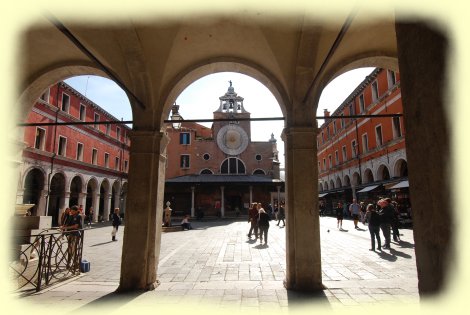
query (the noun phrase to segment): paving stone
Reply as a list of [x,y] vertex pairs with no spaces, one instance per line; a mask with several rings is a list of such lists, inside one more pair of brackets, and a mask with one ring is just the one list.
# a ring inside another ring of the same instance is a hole
[[[153,291],[142,294],[128,302],[127,308],[140,303],[154,312],[157,305],[173,307],[179,303],[190,306],[191,303],[216,307],[222,310],[235,310],[248,313],[253,311],[257,314],[283,312],[295,309],[296,305],[324,305],[331,310],[342,309],[361,310],[369,307],[400,303],[413,306],[419,304],[415,257],[413,246],[403,247],[398,244],[392,244],[392,250],[379,253],[369,252],[370,240],[368,231],[353,230],[351,221],[345,220],[346,233],[336,230],[336,218],[322,217],[320,221],[322,272],[323,282],[326,287],[321,297],[288,291],[282,286],[286,275],[285,230],[273,225],[269,232],[269,247],[259,246],[259,242],[249,241],[246,236],[247,222],[226,222],[221,225],[216,221],[206,222],[194,221],[195,230],[162,234],[160,260],[157,272],[160,285]],[[91,271],[68,282],[49,288],[35,295],[26,296],[19,299],[44,307],[51,313],[55,307],[62,311],[72,311],[114,293],[119,284],[122,237],[125,226],[118,232],[118,242],[109,242],[109,225],[87,230],[83,254],[91,263]],[[412,230],[401,230],[403,240],[413,244]]]

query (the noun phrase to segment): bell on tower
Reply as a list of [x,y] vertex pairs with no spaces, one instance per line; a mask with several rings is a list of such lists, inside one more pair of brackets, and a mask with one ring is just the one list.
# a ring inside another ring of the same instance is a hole
[[227,112],[234,113],[246,113],[245,109],[243,107],[243,102],[244,98],[237,95],[232,84],[231,80],[227,82],[229,82],[229,86],[227,91],[224,96],[219,97],[220,101],[220,106],[218,110],[218,112],[229,113]]

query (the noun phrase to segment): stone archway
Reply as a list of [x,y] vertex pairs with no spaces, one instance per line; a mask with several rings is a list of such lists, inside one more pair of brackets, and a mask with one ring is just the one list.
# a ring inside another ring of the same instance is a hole
[[48,200],[47,215],[52,217],[52,225],[56,227],[59,223],[59,217],[61,209],[64,207],[65,195],[65,176],[61,173],[56,173],[52,178],[50,184]]
[[34,204],[36,205],[32,208],[30,210],[31,215],[38,215],[38,208],[39,210],[42,198],[42,193],[44,189],[45,175],[41,170],[37,168],[32,168],[27,174],[25,178],[24,184],[23,203],[26,204]]
[[80,195],[82,192],[82,187],[83,185],[82,180],[80,176],[75,176],[72,180],[70,186],[70,195],[69,204],[68,206],[70,207],[74,205],[79,205],[80,201]]

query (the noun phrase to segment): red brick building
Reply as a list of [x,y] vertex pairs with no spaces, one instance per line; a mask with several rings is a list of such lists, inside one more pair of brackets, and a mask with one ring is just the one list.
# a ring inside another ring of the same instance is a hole
[[[251,141],[251,134],[250,113],[246,111],[243,105],[243,98],[237,95],[231,83],[228,90],[220,99],[220,106],[213,114],[214,121],[211,128],[206,127],[196,123],[183,122],[178,130],[169,125],[167,131],[171,140],[167,148],[168,159],[166,173],[165,200],[171,202],[171,207],[177,213],[187,213],[195,216],[199,212],[203,211],[205,215],[219,215],[223,217],[245,213],[251,201],[275,204],[278,200],[283,200],[284,183],[280,178],[278,154],[276,140],[272,134],[270,141],[260,142]],[[173,116],[178,114],[178,105],[173,105]],[[220,121],[220,119],[237,118],[247,120]]]
[[[52,215],[53,225],[58,224],[60,215],[65,208],[74,205],[82,204],[87,212],[90,207],[94,208],[94,221],[107,220],[111,208],[118,207],[124,212],[127,180],[127,171],[129,163],[129,127],[121,123],[115,124],[87,124],[34,126],[24,127],[24,146],[17,197],[17,204],[36,204],[31,210],[32,215]],[[60,82],[44,92],[29,114],[26,123],[67,123],[120,121],[65,83]]]
[[[354,196],[360,201],[370,202],[379,196],[389,196],[404,204],[408,202],[407,181],[407,163],[405,145],[405,131],[402,117],[360,117],[358,118],[344,118],[326,119],[323,125],[319,129],[317,138],[319,181],[319,195],[326,203],[327,208],[331,209],[336,202],[350,203]],[[366,115],[403,114],[403,108],[401,99],[400,80],[399,74],[390,70],[376,68],[348,97],[334,112],[332,116]],[[329,112],[325,110],[324,116],[330,116]],[[400,188],[394,188],[398,183]]]

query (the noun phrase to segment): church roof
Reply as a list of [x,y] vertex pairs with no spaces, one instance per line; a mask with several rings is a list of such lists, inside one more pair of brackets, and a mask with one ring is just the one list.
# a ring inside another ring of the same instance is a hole
[[239,183],[262,184],[271,184],[282,183],[285,181],[278,179],[274,179],[270,177],[266,176],[258,175],[225,175],[203,174],[193,174],[191,175],[186,175],[172,178],[166,180],[166,183]]

